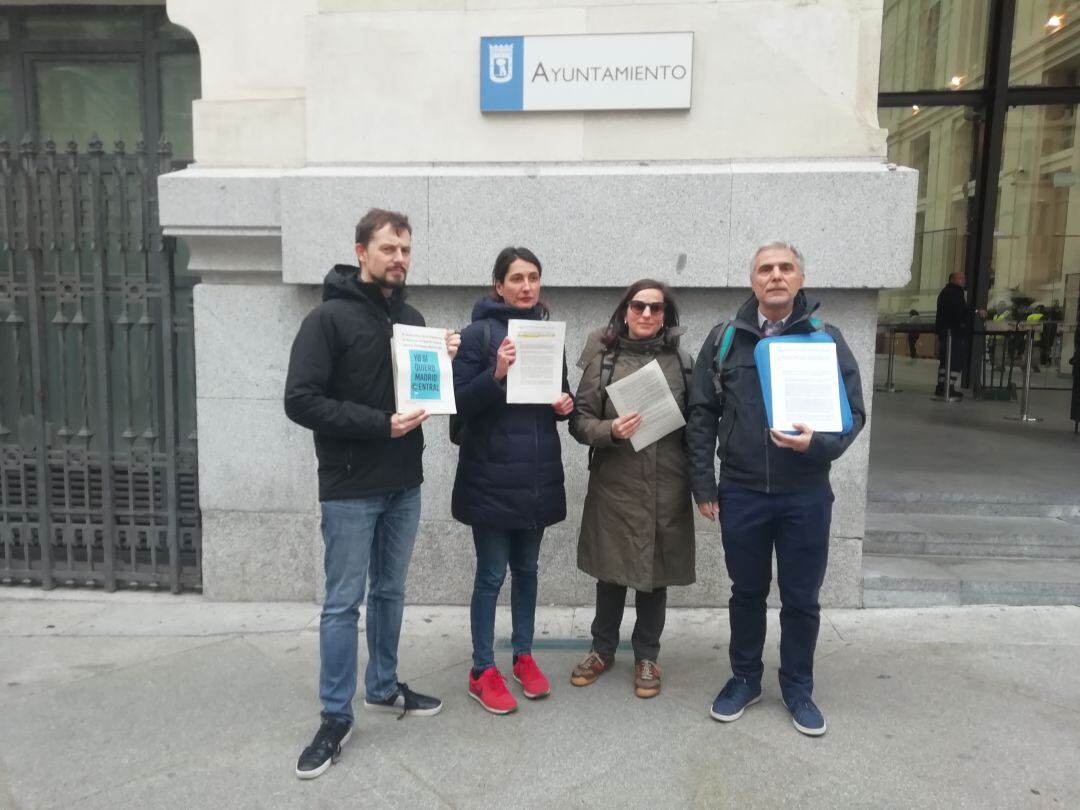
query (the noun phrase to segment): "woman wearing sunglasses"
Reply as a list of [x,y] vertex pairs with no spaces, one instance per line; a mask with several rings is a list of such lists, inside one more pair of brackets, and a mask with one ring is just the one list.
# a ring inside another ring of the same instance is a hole
[[627,589],[635,589],[636,622],[631,639],[635,658],[634,692],[638,697],[651,698],[661,691],[661,672],[657,662],[666,611],[667,586],[692,584],[695,579],[695,541],[688,471],[681,428],[637,452],[629,441],[642,423],[638,413],[618,414],[605,392],[606,386],[633,373],[656,359],[675,399],[685,413],[691,362],[688,354],[679,348],[678,310],[666,284],[648,279],[635,282],[625,292],[606,327],[591,334],[578,365],[584,370],[575,399],[577,409],[570,419],[570,434],[590,448],[590,474],[578,545],[578,568],[596,578],[596,613],[592,628],[592,649],[571,673],[572,685],[589,686],[614,663]]
[[547,320],[548,310],[540,300],[541,264],[529,249],[508,247],[499,253],[492,272],[493,292],[475,303],[471,324],[462,332],[460,348],[453,362],[456,405],[465,427],[455,439],[461,444],[452,498],[452,516],[472,528],[477,565],[471,602],[472,667],[468,677],[468,693],[492,714],[508,714],[518,706],[494,660],[494,628],[497,601],[508,567],[511,575],[512,673],[527,699],[541,698],[549,694],[549,683],[532,656],[539,550],[545,528],[566,518],[563,465],[556,423],[574,410],[564,363],[561,397],[552,404],[508,405],[506,401],[506,377],[517,356],[514,343],[507,336],[509,319]]

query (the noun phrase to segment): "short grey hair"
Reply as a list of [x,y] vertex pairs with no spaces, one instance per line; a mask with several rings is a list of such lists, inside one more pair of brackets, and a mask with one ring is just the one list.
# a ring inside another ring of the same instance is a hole
[[801,274],[805,275],[805,260],[803,255],[796,246],[788,242],[776,240],[768,242],[758,247],[752,257],[750,264],[750,274],[752,278],[756,265],[756,260],[763,251],[774,249],[781,249],[790,251],[795,258],[797,266]]

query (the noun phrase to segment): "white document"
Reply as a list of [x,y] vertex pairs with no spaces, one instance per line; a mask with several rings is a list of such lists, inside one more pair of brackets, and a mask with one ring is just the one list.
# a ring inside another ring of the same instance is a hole
[[769,345],[770,381],[772,396],[772,427],[784,431],[795,431],[794,423],[806,423],[813,431],[828,432],[842,432],[842,424],[836,344],[831,342],[792,342],[776,341]]
[[456,414],[456,408],[451,360],[446,348],[446,329],[409,326],[401,324],[394,324],[391,344],[396,410],[401,413],[422,409],[431,414]]
[[552,404],[562,396],[562,377],[565,335],[565,323],[518,319],[509,319],[508,324],[508,337],[514,342],[516,349],[516,360],[509,368],[507,376],[507,404]]
[[635,453],[685,425],[685,420],[657,360],[653,360],[637,371],[607,386],[606,391],[616,411],[621,417],[633,412],[639,413],[642,421],[638,429],[630,439]]

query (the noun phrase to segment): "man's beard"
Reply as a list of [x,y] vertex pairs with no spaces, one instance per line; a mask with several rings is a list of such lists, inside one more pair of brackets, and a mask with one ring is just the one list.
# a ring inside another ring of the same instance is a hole
[[407,275],[402,271],[400,281],[393,281],[388,278],[389,271],[380,278],[375,278],[375,282],[381,289],[394,291],[404,289],[406,285]]

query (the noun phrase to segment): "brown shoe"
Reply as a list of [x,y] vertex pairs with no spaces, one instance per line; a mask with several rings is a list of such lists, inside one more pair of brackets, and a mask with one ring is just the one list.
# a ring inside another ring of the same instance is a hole
[[587,656],[578,663],[572,671],[571,684],[575,686],[586,686],[595,682],[599,676],[613,666],[614,656],[591,650]]
[[656,696],[661,690],[661,670],[656,662],[648,659],[640,659],[635,662],[635,695],[640,698],[650,698]]

